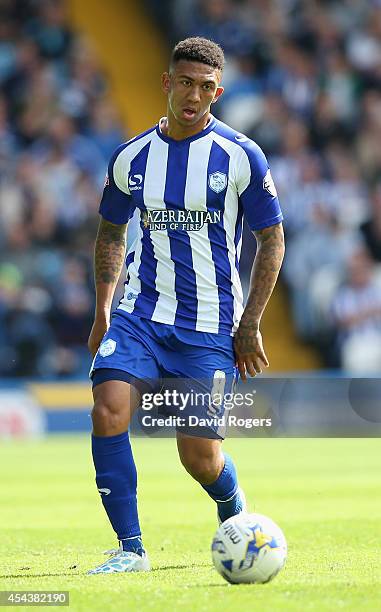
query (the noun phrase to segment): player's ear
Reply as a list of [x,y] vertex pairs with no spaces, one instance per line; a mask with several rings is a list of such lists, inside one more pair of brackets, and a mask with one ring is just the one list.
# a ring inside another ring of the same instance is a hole
[[161,77],[162,89],[164,93],[168,94],[170,90],[170,76],[168,72],[164,72]]
[[224,91],[224,87],[220,86],[219,86],[216,91],[214,98],[212,101],[212,103],[215,103],[223,93]]

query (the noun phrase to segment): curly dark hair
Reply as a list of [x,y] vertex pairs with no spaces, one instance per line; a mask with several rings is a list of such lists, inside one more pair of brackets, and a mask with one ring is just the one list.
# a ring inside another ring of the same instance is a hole
[[200,37],[191,37],[178,42],[174,48],[171,55],[170,65],[172,66],[180,60],[196,61],[205,64],[222,71],[224,66],[224,53],[221,47],[216,43],[208,39]]

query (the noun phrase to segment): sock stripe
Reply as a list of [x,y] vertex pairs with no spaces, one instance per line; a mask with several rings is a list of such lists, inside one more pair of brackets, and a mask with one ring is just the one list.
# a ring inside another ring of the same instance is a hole
[[227,499],[222,500],[218,499],[215,499],[216,503],[226,503],[232,501],[235,496],[237,495],[238,491],[238,484],[237,487],[235,491],[231,497]]

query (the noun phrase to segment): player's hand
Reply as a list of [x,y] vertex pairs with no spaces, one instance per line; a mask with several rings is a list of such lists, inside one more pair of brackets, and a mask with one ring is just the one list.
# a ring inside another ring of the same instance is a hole
[[92,357],[94,357],[99,347],[104,335],[107,331],[109,327],[109,323],[105,320],[100,320],[102,321],[95,320],[92,327],[89,337],[88,342],[88,347]]
[[256,328],[245,325],[240,325],[234,337],[234,347],[236,362],[242,381],[246,383],[247,377],[247,372],[250,376],[254,376],[258,373],[262,373],[262,366],[268,367],[269,363],[263,348],[261,332]]

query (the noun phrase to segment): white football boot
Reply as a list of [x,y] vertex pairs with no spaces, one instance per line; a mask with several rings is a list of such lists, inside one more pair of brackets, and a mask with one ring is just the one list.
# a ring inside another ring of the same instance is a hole
[[[242,509],[239,514],[247,512],[247,503],[245,494],[242,488],[240,487],[239,486],[235,494],[230,499],[225,501],[230,501],[231,499],[237,495],[239,495],[240,498],[242,503]],[[218,524],[221,525],[222,521],[219,515],[218,510],[218,506],[217,508],[217,514]]]
[[141,556],[133,552],[123,550],[122,545],[120,545],[119,549],[114,549],[107,551],[103,554],[109,554],[109,559],[100,565],[93,569],[88,571],[87,574],[104,574],[115,573],[136,572],[149,571],[151,568],[147,554],[145,553]]

